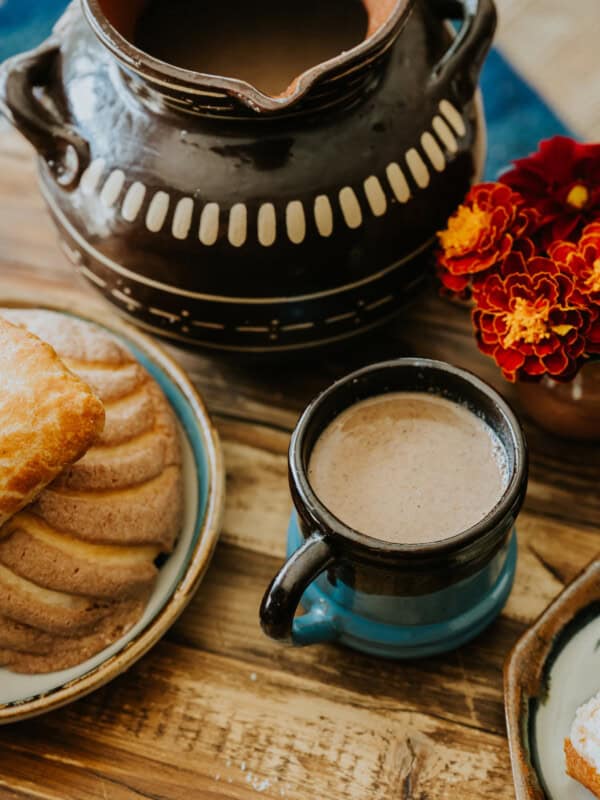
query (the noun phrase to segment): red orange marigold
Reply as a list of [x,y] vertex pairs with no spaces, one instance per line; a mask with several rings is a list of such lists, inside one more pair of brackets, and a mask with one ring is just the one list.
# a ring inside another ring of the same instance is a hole
[[573,274],[578,288],[584,295],[588,295],[592,302],[600,303],[600,222],[596,222],[587,226],[583,231],[581,238],[576,243],[561,241],[553,243],[549,250],[550,256],[562,267],[565,272]]
[[553,261],[537,256],[525,260],[521,254],[513,254],[506,260],[502,272],[494,272],[478,285],[475,297],[477,306],[473,312],[473,320],[480,349],[495,359],[507,379],[513,381],[528,376],[537,377],[547,373],[556,378],[568,380],[576,373],[579,360],[585,350],[585,334],[590,323],[590,312],[576,303],[577,293],[572,278],[561,271]]
[[592,354],[600,354],[600,222],[596,222],[586,226],[578,243],[564,242],[556,242],[550,248],[550,254],[561,270],[572,277],[576,289],[580,296],[580,303],[588,305],[592,318],[587,337],[587,353]]
[[525,235],[535,226],[535,213],[524,207],[522,197],[501,183],[484,183],[473,187],[462,204],[448,222],[447,228],[437,234],[441,248],[438,254],[438,272],[443,285],[452,292],[462,293],[470,286],[472,276],[490,269],[503,260],[511,251],[516,239]]

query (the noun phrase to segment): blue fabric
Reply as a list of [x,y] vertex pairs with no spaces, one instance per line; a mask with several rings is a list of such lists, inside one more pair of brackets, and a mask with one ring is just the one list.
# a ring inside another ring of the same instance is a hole
[[0,0],[0,62],[14,54],[35,47],[49,35],[55,22],[60,16],[68,4],[68,0]]
[[482,72],[481,83],[488,129],[488,150],[485,174],[486,179],[493,180],[508,166],[513,159],[527,155],[537,149],[539,140],[560,134],[573,135],[566,126],[539,96],[515,71],[502,55],[496,50],[492,50],[486,61]]
[[[501,54],[494,50],[489,56],[484,67],[481,80],[488,126],[488,158],[485,175],[487,179],[494,179],[515,158],[526,155],[536,150],[539,140],[558,134],[569,134],[568,129],[540,97],[513,69]],[[0,61],[20,51],[32,48],[48,36],[54,23],[67,5],[67,0],[0,0]]]

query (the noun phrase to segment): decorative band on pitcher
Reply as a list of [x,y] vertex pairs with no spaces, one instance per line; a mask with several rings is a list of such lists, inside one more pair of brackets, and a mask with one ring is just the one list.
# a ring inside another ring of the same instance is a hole
[[[381,316],[380,310],[393,305],[396,298],[395,290],[390,283],[391,276],[429,248],[433,241],[428,240],[377,275],[301,297],[288,296],[282,297],[241,298],[204,294],[158,282],[144,275],[133,272],[99,251],[82,237],[67,220],[60,209],[45,195],[55,215],[65,229],[60,244],[80,275],[93,283],[127,312],[136,316],[138,323],[149,329],[178,340],[199,343],[194,330],[204,330],[219,333],[228,330],[240,335],[249,343],[238,345],[244,349],[261,349],[264,338],[268,337],[269,349],[288,350],[303,346],[301,342],[289,342],[288,334],[304,334],[319,328],[323,337],[322,343],[345,338],[362,328],[377,324]],[[245,303],[250,314],[266,315],[261,311],[267,306],[295,304],[300,299],[313,301],[311,307],[315,317],[298,321],[288,321],[273,317],[268,325],[255,323],[233,324],[226,321],[226,314],[223,321],[197,318],[198,309],[188,301],[217,302],[220,308]],[[342,312],[327,315],[322,313],[322,300],[326,297],[340,296],[350,291],[354,293],[352,308]],[[138,286],[157,288],[170,298],[171,303],[182,303],[177,307],[165,308],[155,304],[145,303],[143,292],[136,297]],[[230,348],[222,343],[202,340],[206,346]],[[92,266],[111,271],[111,276],[102,277]],[[240,224],[244,213],[239,209],[233,218]],[[211,209],[214,221],[218,221],[219,207]],[[328,205],[323,198],[319,204],[321,210],[327,209]],[[378,295],[377,286],[384,280],[382,295]],[[292,206],[292,215],[304,206]],[[264,213],[270,217],[272,210],[267,209]],[[140,324],[140,315],[147,316]],[[279,342],[284,333],[286,342]],[[242,235],[234,232],[233,239]]]
[[[431,174],[444,172],[448,162],[458,150],[458,140],[466,135],[467,130],[463,117],[449,101],[445,99],[439,103],[439,113],[432,120],[431,129],[422,133],[416,146],[409,147],[402,158],[389,163],[385,169],[385,176],[369,175],[363,180],[360,191],[351,186],[340,186],[335,199],[325,194],[317,195],[311,209],[298,199],[290,200],[282,210],[283,224],[278,225],[278,212],[273,202],[265,202],[258,209],[255,236],[262,247],[271,247],[280,236],[297,245],[301,245],[307,237],[308,217],[312,216],[318,235],[329,238],[334,232],[334,203],[340,210],[345,226],[350,229],[360,229],[368,213],[376,217],[383,217],[391,208],[390,198],[405,205],[412,197],[411,183],[419,190],[426,190],[431,182]],[[138,219],[148,191],[143,182],[135,181],[124,191],[126,178],[122,169],[114,169],[105,177],[105,159],[100,158],[93,160],[81,177],[80,191],[89,196],[97,192],[103,205],[108,208],[120,206],[121,217],[132,224]],[[214,202],[204,204],[200,213],[197,237],[201,244],[208,247],[215,245],[219,239],[222,213],[227,213],[226,239],[232,247],[239,248],[246,244],[250,236],[248,206],[243,202],[237,202],[227,212]],[[156,234],[164,229],[171,205],[171,196],[165,190],[157,190],[150,199],[144,222],[147,230]],[[184,197],[175,202],[170,233],[175,239],[184,240],[190,235],[196,204],[192,197]]]

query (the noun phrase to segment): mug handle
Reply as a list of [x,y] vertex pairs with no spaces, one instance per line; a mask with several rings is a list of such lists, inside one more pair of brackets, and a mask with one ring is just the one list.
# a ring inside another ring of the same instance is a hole
[[45,160],[56,181],[65,189],[73,189],[90,160],[90,150],[88,142],[75,130],[68,120],[64,100],[57,102],[51,99],[46,103],[36,95],[34,89],[47,89],[56,71],[57,59],[60,53],[60,44],[54,36],[36,49],[10,58],[0,66],[0,109],[14,126],[23,134]]
[[462,19],[463,23],[448,49],[434,67],[430,79],[430,87],[449,82],[461,103],[466,103],[474,94],[483,62],[491,45],[497,22],[497,13],[493,0],[432,0],[432,7],[444,19]]
[[295,617],[297,607],[306,588],[336,560],[328,538],[318,532],[310,535],[301,547],[288,559],[274,579],[264,595],[260,610],[261,625],[265,633],[273,639],[298,646],[336,640],[339,634],[334,617],[326,601],[313,605],[309,611],[300,617]]

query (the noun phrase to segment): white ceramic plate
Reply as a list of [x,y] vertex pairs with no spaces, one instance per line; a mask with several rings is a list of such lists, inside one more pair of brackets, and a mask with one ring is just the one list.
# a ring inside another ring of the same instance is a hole
[[600,608],[598,615],[591,618],[581,629],[565,640],[561,648],[555,655],[548,674],[548,692],[543,702],[538,703],[534,716],[532,734],[532,755],[538,773],[541,777],[550,800],[594,800],[594,796],[580,784],[565,774],[564,740],[569,734],[576,710],[600,690]]
[[[45,712],[72,701],[97,688],[128,668],[158,640],[184,609],[205,573],[218,538],[224,503],[224,473],[219,440],[202,400],[181,368],[150,338],[104,311],[81,310],[68,303],[68,308],[54,297],[49,297],[36,306],[74,314],[104,327],[128,346],[161,386],[177,417],[182,444],[184,487],[184,516],[183,527],[174,551],[161,567],[157,581],[143,616],[133,628],[119,640],[92,658],[73,668],[43,675],[20,675],[0,668],[0,724]],[[0,305],[31,306],[15,297],[0,298]]]

